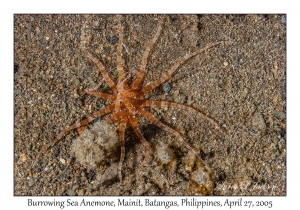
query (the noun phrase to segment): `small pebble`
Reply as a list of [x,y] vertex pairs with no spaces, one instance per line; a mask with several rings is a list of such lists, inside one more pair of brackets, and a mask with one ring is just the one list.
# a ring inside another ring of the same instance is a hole
[[228,62],[224,62],[223,64],[224,66],[228,66]]
[[276,110],[275,109],[272,113],[273,116],[281,120],[285,120],[286,118],[286,114],[282,111]]
[[57,157],[60,153],[60,149],[58,148],[56,148],[54,152],[54,155]]
[[[39,23],[43,26],[47,25],[46,24],[46,22],[44,21],[42,21]],[[20,23],[20,26],[22,26],[22,23]]]
[[81,83],[79,79],[75,79],[73,82],[76,87],[78,87],[82,84]]
[[31,187],[35,184],[33,177],[27,177],[28,182],[28,186]]
[[193,172],[191,175],[191,179],[195,181],[199,184],[203,184],[207,182],[209,180],[210,180],[209,174],[206,172],[201,168],[197,169],[199,170]]
[[252,128],[256,127],[257,128],[262,131],[266,129],[266,125],[265,120],[262,113],[258,112],[257,112],[253,115],[252,120]]
[[165,93],[169,93],[171,91],[172,87],[169,83],[165,83],[163,86],[163,89]]
[[14,74],[18,72],[20,70],[20,66],[18,65],[14,65]]
[[78,38],[82,37],[81,36],[81,34],[82,33],[79,32],[75,33],[75,37]]
[[20,157],[22,162],[26,162],[27,158],[25,153],[21,153]]
[[118,75],[118,70],[116,68],[113,72],[113,75],[116,76]]
[[40,135],[36,132],[34,133],[33,133],[32,137],[35,138],[36,138]]
[[88,179],[84,176],[82,177],[81,178],[81,182],[84,182]]
[[276,110],[281,111],[283,108],[284,107],[280,104],[276,106]]
[[86,192],[82,189],[78,190],[77,192],[79,196],[83,196],[85,193]]
[[111,36],[113,37],[110,37],[107,39],[109,43],[114,44],[116,44],[118,42],[119,38],[115,36]]
[[238,17],[234,18],[233,23],[235,24],[239,24],[241,20],[239,19],[241,18]]
[[66,169],[65,172],[66,175],[69,176],[72,174],[72,170],[70,169]]
[[90,171],[87,177],[88,177],[89,180],[91,180],[95,177],[95,173],[92,171]]
[[61,158],[60,157],[60,162],[63,164],[65,164],[65,159]]
[[68,191],[68,195],[71,196],[75,196],[76,195],[76,191],[73,189],[69,189]]
[[95,21],[93,22],[94,26],[98,26],[99,25],[99,21]]

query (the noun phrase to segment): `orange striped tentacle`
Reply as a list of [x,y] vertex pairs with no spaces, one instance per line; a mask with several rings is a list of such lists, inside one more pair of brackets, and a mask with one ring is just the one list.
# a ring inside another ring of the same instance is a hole
[[80,122],[74,124],[70,126],[69,126],[63,130],[59,134],[53,141],[52,139],[53,145],[51,146],[53,146],[59,142],[66,134],[68,132],[74,129],[79,128],[79,127],[88,125],[88,123],[99,117],[109,113],[113,111],[115,107],[113,103],[112,105],[108,106],[103,109],[96,112],[95,112],[89,116],[85,119]]
[[150,145],[143,136],[143,135],[139,127],[138,122],[136,118],[137,117],[133,115],[128,113],[128,118],[131,124],[131,125],[139,139],[141,141],[145,148],[146,154],[145,153],[144,163],[146,163],[150,161],[150,155],[151,149]]
[[152,114],[141,107],[139,107],[138,110],[139,114],[144,117],[146,118],[151,122],[160,128],[176,136],[179,140],[187,149],[191,150],[194,154],[199,155],[199,151],[195,151],[180,135],[178,132],[164,124],[160,121]]
[[127,97],[128,98],[135,98],[136,94],[136,92],[129,90],[124,90],[120,93],[123,95]]
[[114,100],[115,107],[116,112],[117,111],[121,109],[121,102],[120,97],[117,97],[115,101]]
[[[89,52],[85,46],[85,33],[83,28],[82,32],[81,37],[81,42],[80,47],[81,47],[83,51],[85,56],[94,62],[97,66],[104,79],[108,84],[113,91],[116,92],[116,86],[115,82],[111,79],[107,71],[104,66],[101,62],[101,61],[96,58]],[[84,29],[85,28],[85,24],[84,23],[83,27]]]
[[162,29],[163,24],[165,19],[165,17],[163,17],[160,21],[158,25],[156,33],[153,38],[147,46],[143,54],[142,60],[141,64],[140,69],[136,78],[132,86],[132,89],[139,89],[142,84],[144,80],[144,78],[146,74],[146,70],[147,60],[150,52],[153,46],[157,40],[159,36]]
[[119,80],[123,80],[125,75],[124,68],[123,70],[122,57],[122,52],[123,36],[123,28],[121,24],[121,15],[117,15],[119,28],[118,29],[119,33],[119,37],[117,49],[117,54],[116,52],[117,58],[117,67],[119,78]]
[[191,107],[184,105],[171,102],[163,101],[145,100],[144,99],[141,105],[144,106],[157,106],[161,107],[165,106],[168,107],[172,107],[185,110],[194,112],[195,113],[204,119],[208,121],[212,124],[219,130],[223,133],[221,128],[217,122],[211,118],[195,109]]
[[125,132],[127,120],[126,116],[126,112],[122,112],[121,119],[119,127],[119,132],[120,146],[121,150],[120,159],[118,167],[118,174],[120,181],[121,184],[122,182],[122,175],[121,170],[122,172],[122,167],[125,155]]
[[190,58],[202,52],[219,44],[224,43],[226,42],[224,41],[218,41],[220,42],[216,42],[208,44],[207,46],[192,53],[186,55],[178,60],[170,70],[165,73],[162,77],[151,83],[145,87],[137,94],[137,98],[141,98],[145,96],[146,94],[152,90],[157,87],[164,82],[170,79],[171,77],[175,72],[181,64],[182,64]]
[[97,66],[104,79],[112,90],[115,92],[116,92],[116,86],[115,82],[111,79],[103,64],[90,53],[88,51],[85,47],[83,50],[85,54],[85,56],[94,62]]
[[108,94],[101,92],[94,91],[89,89],[88,89],[85,91],[89,94],[97,97],[106,99],[110,101],[114,101],[116,98],[116,96]]
[[115,123],[120,120],[121,117],[124,112],[122,111],[118,111],[114,113],[110,119],[111,123]]

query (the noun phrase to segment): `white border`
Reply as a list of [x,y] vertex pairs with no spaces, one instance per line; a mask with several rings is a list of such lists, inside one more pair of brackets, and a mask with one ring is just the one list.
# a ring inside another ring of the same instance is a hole
[[[0,39],[1,45],[0,87],[1,95],[1,117],[0,126],[1,130],[0,163],[1,168],[0,179],[1,186],[0,195],[0,206],[4,209],[14,209],[19,206],[23,209],[32,209],[27,206],[27,198],[47,200],[60,199],[65,200],[68,198],[62,197],[14,197],[13,194],[13,87],[13,14],[18,13],[129,13],[287,13],[287,69],[287,105],[287,161],[288,174],[287,181],[287,197],[243,197],[243,199],[252,200],[272,200],[274,204],[272,209],[282,209],[288,206],[299,206],[298,199],[299,189],[298,173],[300,173],[299,168],[299,140],[297,130],[299,130],[299,111],[300,113],[299,93],[300,89],[299,85],[299,48],[299,32],[300,18],[296,3],[291,3],[296,1],[261,0],[243,1],[239,0],[231,1],[227,0],[203,1],[198,0],[191,1],[187,0],[181,1],[176,0],[170,1],[157,0],[147,1],[118,0],[96,1],[74,1],[53,0],[49,1],[33,0],[3,0],[0,5],[1,25]],[[117,201],[118,197],[85,197],[86,199],[93,200],[105,199]],[[231,200],[239,199],[236,197],[209,197],[208,200],[216,200],[225,201],[227,198]],[[158,199],[167,200],[180,200],[182,197],[158,197]],[[72,197],[72,199],[80,201],[82,197]],[[129,207],[135,209],[140,209],[140,207]],[[201,198],[205,200],[208,198]]]

